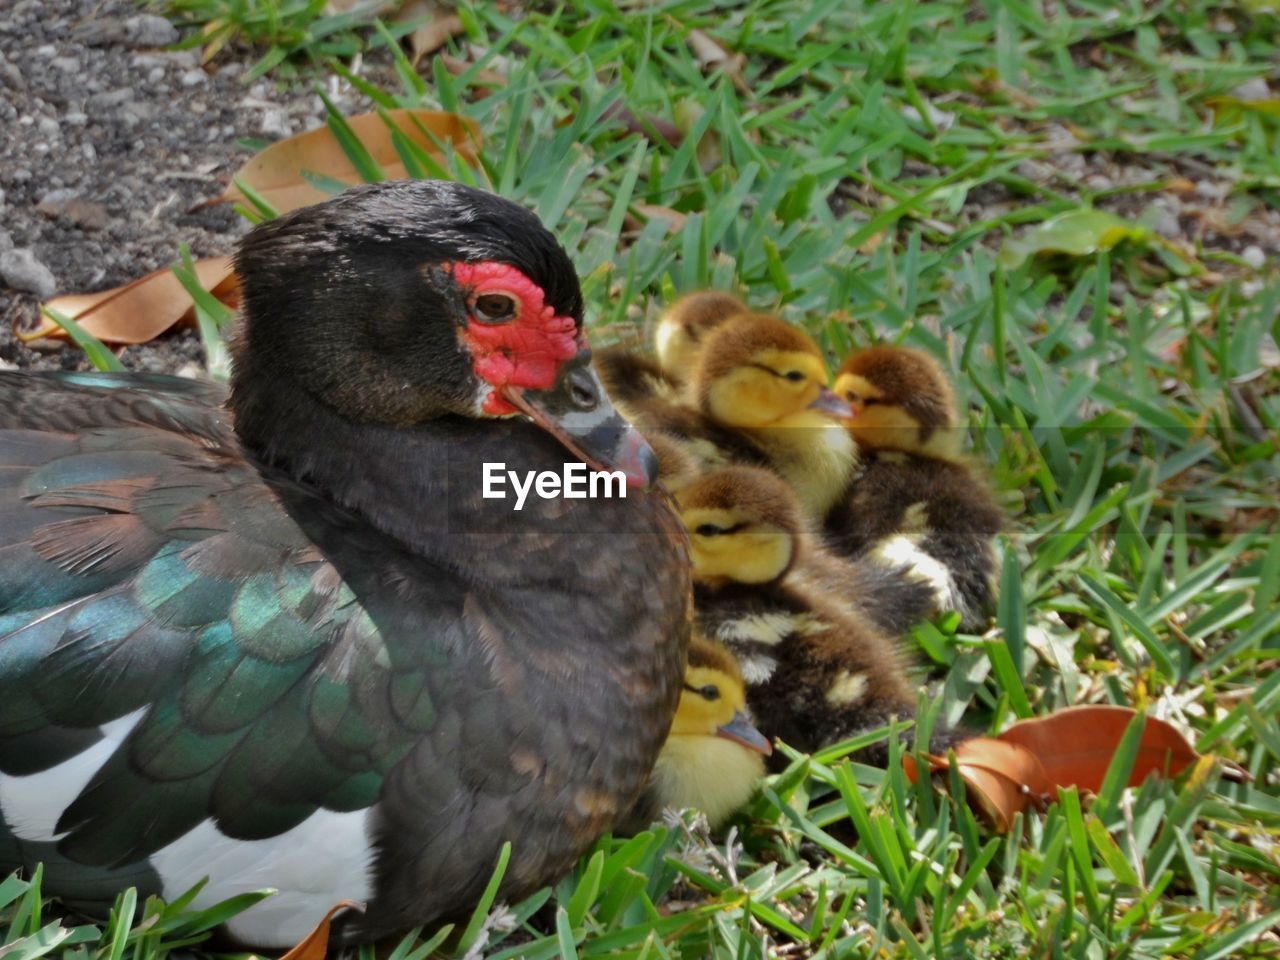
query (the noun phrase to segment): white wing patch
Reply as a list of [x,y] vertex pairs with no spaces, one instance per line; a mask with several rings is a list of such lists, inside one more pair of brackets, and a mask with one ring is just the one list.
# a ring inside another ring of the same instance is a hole
[[846,670],[839,673],[825,695],[828,702],[835,706],[848,706],[858,702],[862,699],[868,688],[868,680],[865,674],[860,672],[851,672]]
[[[209,880],[192,904],[195,909],[211,906],[234,895],[270,887],[280,892],[231,920],[226,927],[237,938],[262,946],[289,947],[305,937],[328,909],[344,898],[365,902],[374,894],[371,878],[372,850],[368,828],[369,810],[341,813],[319,810],[293,829],[274,838],[251,841],[234,840],[222,834],[212,820],[206,820],[149,858],[162,883],[164,897],[173,900],[208,875]],[[103,739],[55,767],[24,777],[0,775],[0,807],[13,834],[25,840],[53,841],[56,821],[141,720],[144,708],[100,727]]]
[[104,738],[82,752],[47,770],[26,776],[0,775],[0,806],[13,834],[21,839],[46,842],[55,839],[55,825],[64,810],[76,799],[99,769],[127,737],[143,716],[146,708],[141,709],[99,727]]
[[882,542],[876,549],[874,555],[879,559],[891,565],[905,565],[918,577],[929,585],[937,598],[940,609],[959,611],[965,619],[970,615],[967,603],[946,565],[919,547],[920,534],[905,533],[893,535]]

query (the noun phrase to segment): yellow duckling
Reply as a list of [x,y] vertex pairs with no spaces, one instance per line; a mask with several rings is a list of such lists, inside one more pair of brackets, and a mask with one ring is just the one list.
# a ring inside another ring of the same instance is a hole
[[744,682],[734,657],[724,648],[695,634],[690,642],[685,680],[672,727],[660,754],[649,785],[624,825],[624,832],[635,832],[655,820],[664,808],[695,808],[703,812],[714,829],[749,800],[764,772],[764,758],[773,751],[769,742],[752,723],[747,711]]

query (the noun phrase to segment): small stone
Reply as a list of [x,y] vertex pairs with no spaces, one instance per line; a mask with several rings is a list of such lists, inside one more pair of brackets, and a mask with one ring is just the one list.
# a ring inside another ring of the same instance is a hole
[[1256,270],[1260,270],[1266,264],[1266,256],[1262,248],[1256,245],[1249,245],[1244,248],[1241,253],[1241,258],[1250,266]]
[[134,91],[126,86],[115,90],[95,94],[87,100],[87,110],[96,113],[113,108],[134,99]]
[[125,19],[124,30],[126,40],[132,47],[156,47],[165,46],[175,43],[179,38],[178,29],[164,17],[152,14],[142,14]]
[[90,47],[96,47],[105,46],[121,42],[125,36],[125,29],[122,21],[113,17],[103,17],[82,22],[73,29],[72,36],[76,41]]
[[194,69],[184,72],[181,78],[181,83],[184,88],[189,88],[206,83],[208,81],[208,77],[203,70],[197,69]]
[[34,51],[36,56],[47,58],[51,58],[57,55],[57,47],[51,44],[47,44],[39,47]]
[[159,83],[164,77],[166,72],[164,67],[158,66],[151,69],[147,76],[148,83],[154,85]]
[[1254,77],[1238,86],[1231,91],[1231,96],[1243,101],[1256,101],[1269,99],[1273,96],[1265,79],[1261,77]]
[[60,133],[60,128],[57,121],[50,118],[40,118],[37,122],[37,129],[43,136],[50,137],[57,137]]
[[0,229],[0,254],[13,249],[14,244],[11,236],[9,232],[3,229]]
[[65,56],[54,58],[51,62],[51,66],[65,73],[73,73],[82,69],[80,60],[74,57]]
[[63,118],[63,121],[66,125],[79,127],[87,125],[88,117],[85,113],[77,111],[67,113]]
[[40,199],[37,205],[37,210],[42,213],[51,216],[55,215],[65,204],[79,196],[75,190],[68,188],[60,188],[46,192]]
[[1195,187],[1195,194],[1208,200],[1217,201],[1224,200],[1231,192],[1232,184],[1228,182],[1215,183],[1207,180],[1200,180]]
[[56,280],[49,268],[39,261],[30,248],[17,248],[0,253],[0,280],[13,289],[35,294],[40,300],[47,300],[53,296],[57,288]]
[[290,136],[292,132],[292,126],[286,111],[279,109],[269,109],[264,111],[259,122],[259,130],[263,135],[278,138],[284,138]]

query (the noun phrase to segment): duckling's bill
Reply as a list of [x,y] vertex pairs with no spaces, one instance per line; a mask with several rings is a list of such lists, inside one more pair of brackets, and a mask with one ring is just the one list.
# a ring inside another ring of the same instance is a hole
[[820,411],[840,420],[852,420],[855,416],[854,409],[831,390],[824,386],[812,403],[809,404],[809,409]]
[[590,350],[582,349],[576,357],[562,366],[554,384],[546,390],[533,390],[508,384],[501,388],[503,397],[536,424],[552,435],[572,453],[597,471],[619,470],[623,473],[629,488],[647,489],[656,482],[658,475],[657,457],[645,439],[614,407],[592,366]]
[[766,756],[772,755],[772,746],[766,737],[754,726],[744,711],[736,711],[729,723],[716,728],[715,735],[735,742],[748,749]]

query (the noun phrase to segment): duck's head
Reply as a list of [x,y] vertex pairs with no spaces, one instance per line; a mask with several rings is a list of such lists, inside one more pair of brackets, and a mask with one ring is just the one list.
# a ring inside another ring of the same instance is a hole
[[669,737],[713,737],[725,739],[764,756],[773,752],[770,743],[753,725],[746,703],[745,685],[736,661],[726,648],[696,635],[690,642],[683,688]]
[[709,334],[693,368],[692,388],[698,407],[715,422],[731,428],[757,429],[783,426],[811,426],[812,414],[841,418],[849,416],[848,407],[826,388],[827,373],[820,349],[807,334],[770,315],[751,313],[736,317],[732,323],[723,323]]
[[392,181],[355,188],[327,202],[301,209],[255,228],[241,243],[234,262],[243,288],[244,320],[236,342],[232,400],[242,437],[277,399],[299,391],[352,424],[405,427],[450,414],[479,418],[526,416],[595,468],[624,470],[630,482],[646,486],[657,474],[653,455],[638,433],[616,412],[590,364],[590,353],[582,328],[583,303],[577,276],[566,253],[532,213],[491,193],[446,181]]
[[907,347],[880,345],[857,351],[846,358],[835,377],[835,392],[855,411],[848,427],[860,444],[868,448],[898,450],[910,453],[946,453],[954,445],[956,420],[952,390],[948,379],[936,361],[923,351]]
[[719,291],[709,290],[683,295],[671,303],[661,314],[654,332],[654,345],[659,364],[665,373],[680,380],[688,380],[702,343],[711,331],[736,315],[749,313],[748,308],[733,295]]
[[676,493],[679,513],[690,539],[693,580],[713,586],[729,583],[764,584],[775,582],[785,574],[794,562],[803,522],[798,500],[788,485],[769,470],[751,467],[728,467],[704,475],[686,485]]
[[659,807],[695,808],[704,812],[712,827],[718,825],[749,799],[764,772],[764,758],[772,749],[768,739],[754,726],[747,711],[745,685],[736,661],[726,649],[696,635],[690,642],[684,686],[672,726],[654,769],[654,785]]

